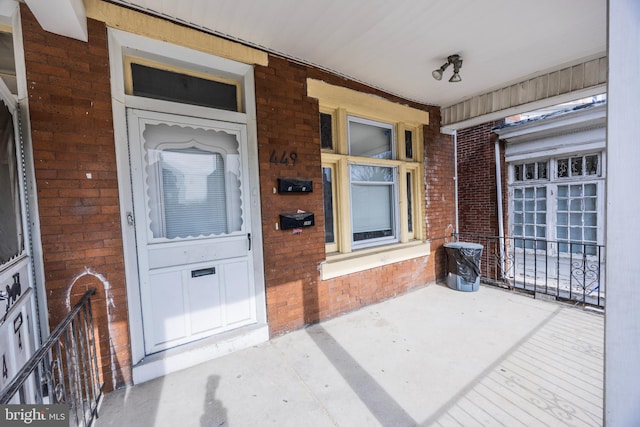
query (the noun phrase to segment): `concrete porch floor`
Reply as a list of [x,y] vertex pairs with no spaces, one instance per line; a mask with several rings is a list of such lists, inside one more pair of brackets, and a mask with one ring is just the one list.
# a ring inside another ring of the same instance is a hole
[[602,426],[603,398],[603,342],[604,316],[552,302],[537,300],[521,294],[484,286],[477,292],[467,293],[452,290],[443,285],[434,284],[398,297],[274,339],[266,343],[140,385],[106,394],[100,410],[96,426],[232,426],[444,426]]

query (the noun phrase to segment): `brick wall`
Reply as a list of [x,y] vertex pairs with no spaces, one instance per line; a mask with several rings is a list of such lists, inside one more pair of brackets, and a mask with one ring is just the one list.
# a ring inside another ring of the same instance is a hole
[[[255,67],[258,143],[261,187],[265,275],[269,324],[273,333],[295,329],[319,319],[318,297],[316,291],[319,278],[318,265],[324,258],[324,229],[318,113],[317,101],[306,96],[307,68],[276,57],[269,57],[269,67]],[[315,227],[305,227],[301,234],[293,234],[291,230],[276,229],[280,213],[295,212],[299,209],[315,213]],[[312,180],[315,186],[313,193],[287,194],[274,194],[278,177],[296,177]],[[271,162],[272,152],[279,161],[284,155],[290,163]],[[292,152],[297,156],[295,164],[291,159]]]
[[445,257],[442,245],[446,242],[451,240],[451,233],[455,231],[455,159],[453,137],[440,133],[440,110],[431,112],[430,124],[425,132],[425,169],[426,191],[426,215],[427,237],[431,242],[431,250],[432,254],[429,260],[430,280],[443,278],[445,274]]
[[130,382],[130,354],[122,243],[115,159],[106,30],[103,23],[88,20],[89,42],[85,43],[43,31],[26,6],[21,6],[33,149],[50,326],[55,327],[88,287],[95,287],[99,293],[93,298],[95,320],[99,328],[99,342],[106,391]]
[[[443,270],[441,246],[454,221],[453,146],[451,137],[439,133],[439,108],[413,103],[329,73],[270,55],[269,66],[255,66],[256,102],[267,309],[271,334],[276,335],[397,295],[441,277]],[[52,327],[66,312],[67,301],[72,304],[87,287],[97,287],[99,294],[95,300],[97,322],[100,326],[100,345],[107,390],[131,382],[130,349],[110,92],[106,30],[103,23],[89,20],[89,43],[82,42],[44,32],[24,6],[22,6],[28,88],[48,300]],[[306,78],[314,78],[429,111],[431,124],[424,128],[427,239],[432,239],[432,255],[321,282],[318,267],[325,257],[318,100],[306,97]],[[315,212],[316,223],[299,234],[276,229],[280,213],[299,210]],[[280,177],[297,177],[313,180],[314,193],[290,195],[273,194]]]
[[[440,120],[438,108],[408,102],[354,82],[270,55],[268,67],[256,67],[256,83],[258,142],[260,157],[260,167],[267,306],[271,334],[275,335],[391,297],[441,277],[443,262],[439,248],[444,241],[442,237],[454,219],[453,164],[453,147],[451,137],[439,134]],[[428,238],[434,238],[432,257],[415,259],[324,281],[320,280],[319,265],[325,258],[323,204],[321,188],[321,161],[319,133],[319,112],[317,100],[306,97],[306,81],[308,77],[367,93],[429,111],[431,124],[425,128],[426,181],[429,188],[426,195]],[[316,226],[304,229],[302,234],[294,235],[289,231],[275,230],[281,212],[294,212],[298,209],[315,212]],[[313,180],[316,187],[312,194],[282,195],[272,193],[278,177],[299,177]],[[286,165],[269,162],[273,152],[277,158],[296,150],[298,163]]]
[[[458,179],[459,231],[498,236],[496,179],[495,158],[495,135],[491,135],[491,129],[499,125],[503,121],[496,121],[461,130],[457,132],[458,154]],[[506,170],[503,159],[501,168],[503,195],[503,206],[506,216]],[[501,142],[501,155],[504,160],[504,144]]]

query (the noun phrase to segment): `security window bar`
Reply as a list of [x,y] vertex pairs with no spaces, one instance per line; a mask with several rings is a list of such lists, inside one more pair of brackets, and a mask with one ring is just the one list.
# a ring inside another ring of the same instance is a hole
[[600,176],[601,174],[599,155],[595,154],[590,155],[580,156],[566,158],[557,159],[557,178],[566,178],[586,176]]
[[533,162],[518,164],[513,165],[514,176],[514,181],[517,181],[546,180],[548,179],[548,161],[541,161],[539,162]]

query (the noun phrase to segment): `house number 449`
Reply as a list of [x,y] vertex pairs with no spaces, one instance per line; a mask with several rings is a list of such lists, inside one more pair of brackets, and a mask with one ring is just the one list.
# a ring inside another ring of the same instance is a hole
[[286,165],[290,165],[295,166],[297,162],[298,158],[297,152],[293,151],[287,151],[277,152],[276,150],[272,150],[270,156],[270,162],[276,164]]

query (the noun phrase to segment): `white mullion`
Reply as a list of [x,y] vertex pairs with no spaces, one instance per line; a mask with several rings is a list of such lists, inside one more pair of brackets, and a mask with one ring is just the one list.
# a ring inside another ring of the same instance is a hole
[[[547,213],[546,211],[547,228],[546,232],[547,240],[557,242],[557,220],[558,198],[557,183],[548,183],[546,192],[547,198]],[[551,255],[556,255],[558,250],[557,243],[549,243],[549,250]]]
[[597,199],[596,203],[597,215],[597,244],[603,244],[605,237],[605,229],[604,225],[605,221],[605,197],[601,197],[604,193],[605,189],[605,179],[599,179],[596,184],[596,195]]

